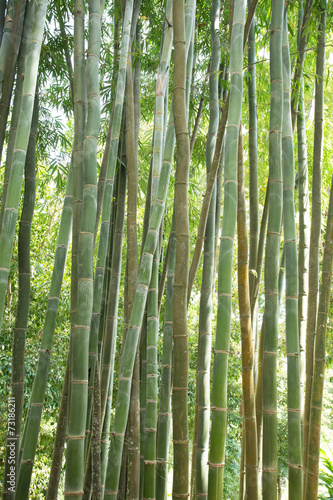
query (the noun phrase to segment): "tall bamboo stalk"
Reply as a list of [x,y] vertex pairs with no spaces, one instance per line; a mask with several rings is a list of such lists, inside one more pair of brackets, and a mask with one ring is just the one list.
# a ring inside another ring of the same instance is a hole
[[211,434],[210,438],[208,500],[223,497],[223,481],[227,415],[227,372],[231,325],[233,245],[236,226],[237,208],[237,161],[239,130],[241,118],[243,83],[242,65],[243,57],[243,44],[246,4],[245,0],[236,0],[234,12],[230,52],[230,78],[231,76],[229,115],[226,133],[224,191],[224,200],[222,231],[219,260],[218,283],[218,306],[214,357],[213,380],[211,403]]
[[69,377],[70,371],[69,362],[70,360],[68,355],[60,403],[56,433],[54,440],[54,445],[52,457],[52,461],[49,478],[46,500],[57,500],[60,477],[62,469],[62,462],[64,451],[64,446],[66,438],[67,418],[68,399]]
[[99,67],[99,60],[101,29],[100,2],[96,0],[89,0],[89,35],[86,74],[88,107],[86,130],[83,146],[84,169],[83,174],[83,194],[82,211],[78,247],[78,273],[77,302],[74,327],[71,339],[71,378],[67,432],[66,475],[65,473],[65,498],[70,498],[74,493],[77,497],[83,494],[84,458],[84,449],[87,407],[88,379],[89,335],[93,302],[93,265],[94,233],[96,216],[97,166],[97,142],[100,124]]
[[[27,0],[16,2],[15,11],[12,28],[8,55],[8,59],[3,76],[3,82],[1,82],[0,121],[1,124],[0,129],[0,157],[1,159],[5,136],[7,121],[10,108],[10,104],[16,72],[16,66],[20,51],[20,47],[22,42],[22,38],[24,27],[24,23],[26,16],[26,12]],[[28,9],[32,7],[28,5]]]
[[[305,366],[306,321],[308,302],[308,278],[309,256],[310,226],[309,200],[308,179],[307,150],[307,144],[305,127],[304,90],[304,81],[303,74],[300,75],[300,85],[297,120],[298,164],[299,207],[299,242],[298,265],[298,285],[299,289],[298,296],[298,321],[300,349],[301,396],[302,400],[301,413],[301,424],[303,433],[304,404]],[[303,14],[302,2],[301,1],[299,15],[299,25],[302,22]]]
[[[132,57],[127,64],[126,105],[126,137],[128,184],[127,221],[127,259],[128,291],[128,317],[131,312],[137,283],[138,271],[137,216],[138,172],[138,143],[139,125],[136,120],[135,111],[135,98],[140,101],[140,95],[134,93],[134,86],[132,82]],[[140,456],[140,403],[139,352],[137,354],[134,371],[134,382],[132,386],[128,431],[128,466],[127,497],[130,500],[135,500],[139,498]],[[140,73],[135,70],[136,86],[140,85],[139,79]]]
[[[99,243],[96,270],[94,280],[94,299],[91,322],[91,327],[89,345],[89,365],[93,374],[92,366],[94,368],[98,349],[98,336],[101,304],[107,246],[111,208],[111,202],[118,154],[119,138],[121,127],[125,89],[127,60],[129,47],[131,22],[133,10],[133,0],[126,3],[123,26],[120,57],[116,90],[115,97],[115,104],[113,120],[111,131],[109,156],[107,165],[102,207],[100,236]],[[101,409],[102,419],[105,412],[105,407],[109,384],[106,379],[102,377],[101,381],[102,395]]]
[[189,360],[188,359],[187,308],[187,296],[189,261],[189,223],[188,200],[189,164],[190,157],[189,140],[186,112],[186,87],[185,83],[186,71],[186,57],[185,34],[184,1],[174,1],[173,5],[174,17],[174,56],[173,105],[177,150],[174,203],[175,207],[176,247],[176,259],[173,298],[173,336],[174,342],[173,365],[173,390],[172,394],[173,422],[174,467],[173,482],[173,498],[187,495],[189,490],[189,459],[188,414],[187,401]]
[[161,371],[160,399],[157,432],[157,454],[156,477],[156,500],[165,500],[167,492],[168,454],[170,433],[171,421],[171,404],[172,374],[173,328],[172,303],[174,276],[176,252],[176,245],[174,221],[174,216],[170,236],[170,245],[168,262],[167,281],[164,317],[164,325],[163,346]]
[[277,500],[277,396],[276,373],[279,306],[278,299],[278,284],[280,237],[282,213],[282,180],[281,157],[281,139],[283,104],[282,61],[282,42],[283,12],[284,2],[280,0],[272,0],[272,11],[270,43],[270,70],[271,92],[270,119],[269,150],[269,209],[265,263],[265,321],[263,353],[263,402],[263,445],[262,490],[264,500]]
[[26,66],[31,69],[29,73],[29,78],[24,79],[22,100],[21,103],[11,169],[1,229],[0,238],[0,328],[2,322],[9,270],[12,253],[19,202],[20,198],[24,167],[30,132],[33,110],[37,78],[39,58],[46,14],[47,1],[45,0],[38,4],[36,8],[28,56]]
[[[199,498],[208,492],[208,458],[210,411],[210,377],[211,343],[211,330],[215,265],[215,234],[216,186],[212,194],[205,235],[201,293],[200,298],[199,329],[197,371],[197,412],[195,452],[195,497]],[[208,176],[212,165],[215,148],[219,117],[218,90],[218,73],[220,62],[220,37],[219,32],[220,10],[220,1],[216,0],[212,3],[211,27],[212,53],[211,57],[209,81],[209,103],[210,117],[206,148],[206,171]]]
[[[12,367],[11,396],[15,402],[15,470],[18,471],[19,448],[21,433],[22,418],[24,402],[24,364],[25,344],[29,313],[30,297],[30,283],[31,279],[30,266],[30,254],[31,226],[35,203],[36,181],[35,165],[36,161],[36,142],[38,123],[38,95],[36,93],[34,111],[25,166],[25,187],[23,207],[20,222],[18,246],[19,278],[19,287],[17,313],[15,323],[13,344]],[[7,498],[14,499],[14,493],[9,482],[10,477],[10,464],[8,453],[10,449],[7,444],[6,453],[4,476],[4,494]],[[7,442],[10,441],[10,436],[7,436]]]
[[[157,422],[158,384],[158,374],[157,345],[159,325],[158,300],[159,260],[159,244],[154,254],[151,282],[148,290],[147,305],[147,374],[145,427],[144,474],[144,486],[143,492],[144,498],[154,498],[156,494],[156,444]],[[164,38],[162,42],[160,62],[158,69],[157,77],[155,103],[154,132],[152,167],[151,202],[152,206],[156,200],[159,179],[163,155],[165,96],[165,91],[168,80],[168,70],[170,62],[173,34],[172,26],[167,26],[164,32]],[[168,0],[166,5],[165,16],[168,20],[172,18],[172,0]]]
[[[303,465],[306,471],[307,467],[308,438],[309,428],[310,408],[312,385],[314,346],[317,324],[318,303],[319,295],[319,259],[321,228],[322,210],[322,163],[323,155],[324,113],[323,109],[324,99],[325,48],[326,28],[326,1],[323,1],[321,9],[321,16],[318,31],[315,94],[314,140],[313,157],[312,198],[310,244],[309,263],[309,284],[308,307],[306,342],[306,378],[304,412],[303,445]],[[306,473],[304,480],[306,482]]]
[[237,219],[238,241],[238,291],[240,318],[242,346],[242,380],[243,400],[244,424],[245,436],[243,437],[245,448],[245,478],[246,498],[253,500],[258,499],[258,459],[257,436],[255,405],[255,392],[253,366],[253,345],[251,319],[250,294],[248,266],[248,245],[246,204],[245,200],[244,177],[243,144],[242,133],[240,128],[238,151],[238,198]]
[[282,52],[283,66],[283,109],[282,142],[283,193],[283,212],[286,282],[286,347],[287,353],[288,429],[289,493],[289,499],[302,500],[303,477],[302,470],[301,425],[300,361],[298,322],[298,274],[296,233],[294,189],[295,180],[294,169],[294,149],[291,116],[291,79],[289,46],[287,26],[287,10],[285,10],[283,28]]
[[314,500],[318,498],[318,484],[321,428],[321,420],[325,374],[326,338],[327,322],[329,311],[329,304],[331,288],[333,256],[333,179],[332,179],[325,243],[322,271],[322,277],[318,313],[318,320],[315,344],[314,367],[311,399],[309,429],[308,448],[308,457],[307,474],[305,492],[305,500]]
[[72,219],[72,169],[70,169],[67,184],[58,236],[57,245],[53,270],[49,293],[47,309],[45,318],[37,368],[35,376],[30,400],[29,413],[25,422],[24,436],[22,440],[23,450],[15,499],[22,500],[28,499],[30,483],[40,426],[41,419],[52,352],[52,348],[62,282],[68,248]]
[[[249,206],[250,224],[249,247],[249,273],[250,291],[251,295],[254,288],[259,239],[259,215],[258,198],[259,194],[258,185],[258,163],[257,140],[257,110],[256,87],[256,56],[255,33],[255,18],[251,24],[248,40],[248,70],[249,74],[248,81],[249,121]],[[256,333],[256,313],[252,314],[252,324],[253,332]],[[251,0],[248,1],[250,6]]]

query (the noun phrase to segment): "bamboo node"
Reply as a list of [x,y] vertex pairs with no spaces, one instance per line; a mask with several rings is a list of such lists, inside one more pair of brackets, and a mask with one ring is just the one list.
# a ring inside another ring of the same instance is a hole
[[76,497],[81,497],[84,493],[83,489],[82,491],[75,492],[71,492],[65,491],[64,494],[65,496]]
[[271,291],[273,292],[266,291],[265,294],[266,295],[278,296],[278,292],[275,292]]
[[262,410],[263,413],[268,414],[276,415],[277,413],[277,411],[273,410]]
[[72,435],[67,435],[66,438],[67,441],[74,440],[80,440],[85,439],[86,435],[85,434],[83,435],[76,435],[78,436]]
[[172,496],[178,498],[187,498],[189,497],[189,493],[181,494],[173,493]]
[[225,466],[225,463],[224,462],[220,463],[216,463],[208,462],[207,463],[210,467],[221,468]]
[[150,403],[148,402],[153,403],[157,403],[157,399],[146,399],[146,403]]
[[190,441],[188,440],[173,440],[173,443],[176,444],[186,444]]
[[248,468],[254,469],[258,469],[258,466],[256,465],[245,464],[245,467]]
[[284,242],[287,243],[291,242],[294,243],[296,242],[296,239],[294,238],[290,238],[292,239],[285,239]]
[[170,416],[171,418],[171,413],[167,412],[159,412],[159,415],[162,416]]
[[286,299],[289,299],[298,300],[298,297],[296,296],[286,296]]
[[303,467],[299,464],[294,464],[288,463],[288,465],[289,467],[301,470],[302,468]]
[[275,352],[268,351],[264,351],[263,354],[270,355],[277,355],[277,353]]
[[74,384],[83,384],[88,385],[88,381],[86,380],[72,380],[71,383]]
[[322,409],[322,407],[315,405],[311,405],[310,407],[317,410],[321,411]]
[[113,496],[117,496],[118,494],[118,492],[115,492],[104,489],[104,494],[110,495]]
[[280,232],[268,231],[267,230],[267,235],[275,235],[280,236]]
[[120,377],[118,378],[119,382],[120,380],[131,381],[132,379],[132,377]]
[[211,336],[211,332],[200,332],[199,335],[201,336],[202,335],[206,335]]
[[263,467],[262,472],[270,472],[274,473],[277,472],[277,469],[273,468],[264,468]]
[[40,352],[51,353],[52,353],[52,349],[40,349]]
[[297,353],[287,353],[287,357],[297,357],[298,358],[299,357],[299,353],[295,352]]
[[188,391],[188,388],[186,387],[173,387],[173,391]]
[[220,408],[215,406],[211,406],[211,410],[213,411],[216,410],[214,411],[227,412],[228,410],[228,408]]
[[233,243],[234,239],[234,238],[229,236],[221,236],[221,240],[226,239],[228,239],[231,240]]
[[144,460],[144,464],[147,465],[156,465],[156,460]]
[[215,350],[214,348],[213,353],[216,354],[229,354],[230,352],[231,351],[221,350]]
[[43,403],[31,403],[31,407],[43,407]]
[[124,436],[124,433],[120,433],[112,432],[112,436],[124,437],[122,436]]
[[229,184],[227,183],[232,183],[236,185],[237,187],[238,183],[236,180],[228,179],[230,180],[226,180],[224,183],[224,185]]
[[232,294],[226,293],[221,293],[223,292],[219,293],[218,292],[218,297],[223,296],[229,297],[232,298]]
[[29,465],[31,464],[34,465],[34,460],[30,459],[24,460],[22,458],[21,463],[25,463]]

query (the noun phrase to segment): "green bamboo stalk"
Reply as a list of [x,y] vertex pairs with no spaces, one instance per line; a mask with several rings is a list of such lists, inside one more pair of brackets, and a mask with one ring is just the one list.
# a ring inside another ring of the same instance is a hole
[[190,236],[189,230],[188,193],[190,149],[186,110],[186,89],[185,85],[186,73],[185,20],[184,11],[184,1],[173,1],[174,49],[173,105],[177,150],[175,181],[175,193],[174,197],[176,240],[176,256],[173,298],[173,338],[174,342],[173,361],[173,389],[172,393],[173,425],[174,464],[173,483],[173,498],[188,495],[189,487],[189,448],[187,399],[188,389],[188,371],[189,367],[188,350],[187,315],[187,302]]
[[283,0],[272,0],[271,34],[270,39],[270,65],[271,99],[269,146],[269,209],[265,262],[265,321],[263,353],[263,405],[263,449],[262,484],[263,500],[277,500],[277,430],[276,367],[279,310],[278,297],[278,277],[280,238],[282,211],[282,182],[281,159],[281,138],[283,103],[282,65],[282,50]]
[[75,0],[74,5],[74,70],[73,93],[74,104],[73,108],[74,112],[74,128],[73,151],[73,220],[72,243],[72,261],[71,284],[71,318],[72,330],[71,337],[73,332],[77,303],[78,273],[78,247],[82,208],[83,188],[83,146],[86,123],[86,110],[87,104],[86,87],[85,64],[85,14],[81,0]]
[[[34,110],[25,166],[25,187],[24,200],[20,223],[18,246],[19,278],[19,287],[17,313],[15,323],[13,344],[12,365],[11,396],[15,403],[15,430],[14,434],[15,440],[15,477],[17,477],[19,454],[19,448],[24,400],[24,359],[26,334],[29,314],[30,296],[30,283],[31,279],[30,266],[30,252],[31,230],[35,201],[36,183],[35,165],[36,161],[36,139],[38,124],[38,96],[36,93]],[[9,473],[11,469],[8,453],[10,450],[8,444],[12,442],[8,434],[7,441],[4,475],[4,494],[7,498],[14,499],[14,493],[9,480],[12,477]]]
[[50,470],[48,487],[46,496],[46,500],[57,500],[60,477],[62,469],[62,462],[64,451],[64,446],[66,438],[67,417],[68,399],[69,377],[70,370],[69,363],[70,359],[68,355],[67,360],[65,374],[61,397],[57,426],[54,443],[51,468]]
[[92,491],[92,498],[95,500],[100,500],[101,494],[101,441],[101,403],[100,394],[99,379],[98,360],[96,359],[95,375],[94,380],[94,393],[92,421]]
[[106,315],[105,330],[101,359],[101,420],[103,423],[105,412],[107,399],[109,391],[110,377],[113,381],[114,360],[116,345],[118,305],[119,299],[119,291],[121,271],[122,249],[122,244],[125,210],[126,175],[122,167],[120,173],[119,186],[117,198],[117,213],[115,223],[110,279],[109,286],[108,303]]
[[161,370],[160,399],[157,429],[157,454],[156,477],[156,500],[165,500],[167,493],[168,459],[168,454],[171,423],[171,389],[173,337],[172,302],[176,251],[174,216],[170,234],[170,246],[168,262],[166,297],[165,301],[164,320],[163,346]]
[[293,93],[291,102],[292,124],[292,128],[294,132],[295,127],[297,111],[298,107],[298,102],[300,94],[301,77],[303,70],[304,62],[308,39],[308,25],[311,15],[313,0],[306,0],[301,26],[301,29],[298,37],[297,46],[297,56],[292,85]]
[[65,498],[70,498],[74,494],[79,497],[83,494],[84,458],[84,450],[87,407],[88,380],[89,334],[93,304],[93,266],[94,232],[96,216],[97,166],[97,142],[100,124],[99,67],[99,60],[101,29],[100,4],[98,0],[89,0],[89,37],[86,73],[88,108],[86,131],[83,146],[84,169],[83,174],[83,195],[82,212],[78,245],[78,271],[77,302],[74,326],[71,341],[71,380],[68,417],[65,486]]
[[[147,306],[147,358],[145,431],[144,468],[144,481],[143,492],[144,498],[155,498],[156,494],[156,443],[157,421],[158,381],[157,343],[159,330],[158,295],[159,265],[159,246],[157,246],[154,255],[151,282],[148,289]],[[152,206],[156,200],[158,185],[163,155],[165,92],[168,80],[168,70],[170,62],[173,34],[172,26],[167,26],[164,35],[161,51],[160,63],[158,68],[157,77],[155,101],[154,136],[153,145],[151,200]],[[165,17],[171,20],[172,12],[172,0],[168,0],[166,6]]]
[[[256,87],[256,57],[255,34],[255,18],[250,27],[248,42],[248,68],[249,76],[247,80],[248,86],[249,116],[249,203],[250,224],[249,247],[249,270],[250,292],[251,296],[255,283],[255,274],[257,261],[259,238],[259,215],[258,198],[259,194],[258,185],[258,164],[257,141],[257,110]],[[253,332],[256,332],[256,314],[251,315]],[[247,3],[251,5],[251,0]]]
[[314,500],[318,498],[318,483],[321,429],[321,419],[323,400],[323,392],[325,375],[326,335],[327,328],[332,276],[333,254],[333,178],[332,180],[326,233],[322,271],[322,277],[318,313],[318,320],[315,344],[314,366],[311,399],[308,446],[308,456],[307,475],[305,493],[305,500]]
[[[198,349],[197,370],[197,412],[195,452],[195,498],[199,498],[208,493],[208,458],[210,411],[210,374],[212,315],[213,295],[215,268],[215,252],[216,186],[212,194],[205,235],[202,281],[200,300]],[[220,11],[220,1],[216,0],[212,2],[211,25],[211,31],[212,49],[209,80],[209,103],[210,117],[206,147],[206,171],[208,176],[212,165],[215,147],[219,116],[218,91],[218,73],[220,62],[220,38],[219,33]]]
[[242,347],[242,381],[244,425],[243,435],[244,443],[245,486],[246,498],[253,500],[258,499],[258,463],[257,432],[255,406],[255,394],[253,362],[253,347],[251,319],[250,292],[248,265],[248,245],[246,204],[245,200],[244,177],[243,142],[241,128],[239,133],[238,156],[238,198],[237,219],[238,241],[238,292]]
[[[134,109],[135,97],[140,100],[140,96],[134,94],[134,85],[132,79],[132,59],[130,56],[127,68],[126,99],[126,138],[127,160],[128,186],[127,217],[127,265],[128,301],[127,314],[130,315],[134,299],[137,282],[138,272],[137,216],[138,176],[138,136],[139,130],[135,128],[137,124]],[[129,500],[137,500],[139,497],[139,492],[140,484],[138,480],[140,476],[140,391],[139,352],[137,352],[133,377],[133,381],[129,414],[129,420],[127,433],[128,445],[127,484],[127,490],[126,495]],[[135,77],[139,80],[140,73],[136,72]],[[135,85],[141,85],[138,80]]]
[[5,0],[1,0],[0,5],[0,43],[1,45],[3,35],[5,19],[6,2]]
[[[203,200],[198,228],[196,243],[189,272],[189,283],[188,300],[190,299],[193,283],[199,266],[201,254],[203,246],[206,223],[209,210],[211,196],[220,162],[220,155],[224,133],[228,117],[229,107],[229,92],[224,101],[217,136],[214,157],[211,171],[207,182],[205,195]],[[243,44],[245,46],[251,24],[258,1],[257,0],[253,0],[249,9],[244,30]]]
[[16,73],[16,66],[20,51],[24,26],[24,22],[26,15],[27,0],[25,0],[16,2],[15,11],[12,28],[8,53],[8,60],[6,64],[3,76],[3,81],[0,85],[1,92],[0,109],[0,157],[1,159],[6,129],[14,81]]
[[[118,151],[120,130],[122,119],[126,77],[126,70],[130,37],[130,23],[132,18],[133,8],[133,0],[130,0],[126,5],[124,17],[120,57],[116,90],[114,114],[111,132],[109,156],[107,165],[102,207],[100,236],[99,240],[97,260],[95,275],[94,279],[93,306],[90,331],[89,348],[89,367],[92,374],[98,350],[98,336],[101,304],[108,238],[109,234],[109,225],[111,209],[111,204]],[[102,395],[101,409],[102,419],[105,412],[105,404],[108,391],[108,384],[104,378],[101,378]]]
[[27,55],[29,51],[32,26],[34,17],[35,3],[34,1],[29,1],[24,22],[24,28],[22,36],[22,43],[18,63],[15,92],[8,141],[3,188],[0,215],[0,233],[1,231],[3,218],[6,201],[7,192],[10,173],[17,129],[18,122],[21,106],[25,69]]
[[18,209],[21,192],[22,178],[31,126],[37,77],[40,51],[43,34],[46,13],[47,1],[45,0],[39,3],[36,8],[29,52],[27,60],[27,67],[32,69],[25,77],[23,87],[23,93],[13,156],[13,161],[11,169],[1,232],[0,237],[0,328],[1,326],[11,257],[12,253]]
[[[300,81],[300,88],[297,119],[298,159],[298,176],[299,198],[299,243],[298,266],[298,285],[299,289],[298,300],[298,321],[300,348],[301,393],[302,400],[301,411],[301,417],[302,435],[303,433],[304,405],[305,363],[306,325],[306,321],[308,302],[308,278],[309,256],[310,226],[309,200],[308,179],[307,150],[307,144],[305,126],[304,91],[304,81],[303,74],[301,74]],[[299,15],[299,25],[302,22],[303,14],[302,2],[301,1]]]
[[36,450],[41,418],[45,395],[47,381],[51,358],[53,341],[60,294],[70,235],[72,219],[72,169],[70,169],[67,184],[63,208],[59,230],[54,264],[43,331],[38,362],[30,399],[29,412],[25,422],[22,459],[19,471],[17,488],[15,498],[18,500],[23,500],[28,499],[30,481]]
[[296,233],[295,211],[294,204],[294,176],[294,149],[291,116],[291,87],[290,58],[287,25],[287,9],[284,14],[282,49],[283,71],[283,108],[282,141],[283,194],[283,209],[285,260],[286,278],[286,345],[287,355],[288,427],[289,495],[289,499],[301,500],[303,495],[302,488],[303,484],[301,434],[301,403],[300,380],[300,358],[298,324],[298,275]]
[[2,88],[4,79],[4,76],[8,59],[10,46],[11,36],[13,24],[13,20],[15,13],[16,8],[19,2],[15,0],[9,0],[8,2],[5,21],[3,34],[0,49],[0,92],[2,92]]
[[231,322],[231,305],[233,242],[236,227],[237,205],[237,159],[238,143],[242,104],[243,80],[242,70],[244,26],[245,20],[246,4],[244,0],[236,0],[234,12],[230,52],[230,74],[231,78],[229,114],[226,132],[224,189],[224,199],[222,232],[219,261],[218,284],[218,305],[214,359],[212,392],[211,401],[211,434],[210,439],[208,499],[223,498],[223,480],[226,432],[227,408],[227,372]]
[[[318,31],[315,94],[314,142],[313,153],[312,203],[311,218],[310,247],[309,256],[309,287],[306,343],[306,378],[304,412],[303,443],[303,465],[305,472],[307,469],[307,458],[310,408],[312,386],[314,346],[317,324],[318,305],[319,293],[319,256],[321,236],[322,202],[322,164],[323,154],[324,114],[323,110],[324,94],[325,54],[326,22],[326,1],[324,1],[321,8],[321,16]],[[306,472],[303,480],[306,481]]]

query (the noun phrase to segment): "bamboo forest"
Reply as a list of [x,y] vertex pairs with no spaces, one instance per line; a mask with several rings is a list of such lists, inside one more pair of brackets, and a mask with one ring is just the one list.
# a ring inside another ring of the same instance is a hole
[[333,498],[333,300],[331,279],[333,256],[333,1],[325,0],[0,0],[0,490],[3,500],[81,499],[172,500],[309,500]]

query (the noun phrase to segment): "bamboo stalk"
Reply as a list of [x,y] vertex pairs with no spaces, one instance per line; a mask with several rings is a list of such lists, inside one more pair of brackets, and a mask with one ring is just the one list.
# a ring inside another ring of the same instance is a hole
[[[205,235],[203,268],[202,275],[202,283],[200,295],[199,328],[197,370],[197,408],[195,425],[196,429],[195,454],[195,498],[200,498],[208,492],[208,457],[210,413],[210,375],[212,315],[214,281],[215,271],[215,251],[216,185],[211,197],[209,214],[207,220]],[[220,38],[219,33],[220,11],[220,1],[216,0],[212,3],[211,22],[211,30],[212,50],[209,80],[209,103],[210,117],[206,147],[206,166],[207,178],[211,169],[215,147],[219,116],[218,91],[218,81],[217,74],[220,63]]]
[[[24,370],[25,344],[29,313],[30,297],[30,284],[31,280],[30,265],[30,255],[31,225],[33,217],[35,203],[36,181],[35,165],[36,161],[36,140],[38,124],[38,94],[36,94],[35,101],[34,110],[25,166],[25,185],[24,200],[20,223],[18,247],[19,275],[19,287],[17,313],[15,323],[13,344],[12,365],[11,396],[15,402],[15,470],[18,471],[19,463],[19,449],[24,401]],[[11,477],[10,472],[10,463],[8,453],[10,449],[7,444],[4,475],[4,494],[7,498],[14,499],[14,494],[9,481]],[[8,434],[6,441],[12,443]]]
[[286,343],[287,357],[288,425],[289,496],[289,499],[301,500],[303,495],[302,488],[303,484],[301,436],[301,404],[300,381],[300,357],[298,323],[298,275],[296,233],[294,189],[294,150],[291,115],[291,87],[290,60],[287,24],[287,13],[285,9],[283,28],[282,54],[283,64],[283,109],[282,142],[283,193],[283,211],[286,281]]
[[253,500],[258,499],[258,460],[257,437],[254,378],[253,367],[253,347],[251,319],[250,292],[248,266],[248,245],[246,204],[245,200],[244,177],[243,144],[242,133],[240,128],[238,151],[238,199],[237,218],[238,240],[238,291],[242,347],[242,379],[244,426],[245,435],[243,436],[245,449],[244,457],[246,498]]
[[37,367],[32,389],[29,408],[29,413],[25,421],[25,426],[22,441],[23,450],[15,498],[22,500],[28,499],[30,483],[40,426],[41,417],[42,413],[51,358],[53,341],[62,282],[68,248],[72,219],[72,169],[70,169],[67,184],[58,236],[57,245],[53,270],[49,293],[47,309],[44,324]]
[[213,373],[213,381],[211,403],[211,434],[210,439],[208,499],[222,498],[223,493],[223,483],[227,414],[227,372],[231,322],[232,265],[234,236],[236,227],[237,207],[237,159],[239,130],[241,118],[243,83],[242,65],[243,55],[243,44],[246,3],[242,0],[235,0],[230,52],[230,74],[231,78],[229,111],[225,149],[224,202],[223,213],[222,234],[220,247],[218,281],[218,305]]
[[326,334],[327,330],[327,322],[329,311],[329,304],[331,288],[333,257],[333,178],[332,180],[326,233],[322,271],[322,277],[318,313],[318,321],[315,345],[313,384],[311,396],[310,418],[309,425],[307,477],[305,492],[305,500],[314,500],[318,498],[318,484],[321,428],[321,419],[323,400],[323,392],[325,377]]
[[65,498],[83,494],[84,460],[84,449],[87,411],[88,379],[89,335],[93,302],[93,264],[94,232],[96,216],[97,166],[97,142],[100,124],[99,67],[99,60],[101,29],[100,2],[96,0],[89,0],[89,35],[86,74],[88,108],[86,128],[83,149],[84,168],[83,173],[83,192],[82,209],[78,247],[78,271],[77,302],[73,332],[71,339],[71,378],[67,432],[67,443],[65,485]]
[[[314,144],[313,154],[312,202],[311,219],[310,245],[309,260],[309,287],[306,343],[306,378],[304,412],[303,443],[303,466],[307,471],[307,458],[310,408],[312,386],[314,345],[317,326],[317,322],[319,291],[319,256],[321,236],[322,205],[322,171],[323,149],[323,136],[324,132],[323,125],[324,114],[323,110],[324,98],[325,51],[326,23],[326,1],[324,1],[321,10],[321,16],[318,31],[315,94]],[[303,479],[306,483],[306,471]],[[305,486],[304,482],[304,491],[306,491]]]
[[282,213],[282,181],[281,158],[281,138],[283,103],[282,63],[283,0],[272,0],[272,11],[270,45],[270,65],[271,99],[269,149],[269,209],[266,249],[265,256],[265,323],[263,353],[263,452],[262,486],[263,500],[277,500],[277,404],[276,367],[279,307],[278,298],[278,280],[280,237]]

